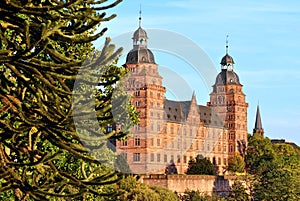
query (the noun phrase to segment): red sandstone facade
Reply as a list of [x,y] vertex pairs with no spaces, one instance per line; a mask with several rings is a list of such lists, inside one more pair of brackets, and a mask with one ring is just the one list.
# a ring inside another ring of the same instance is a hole
[[117,152],[125,157],[131,169],[135,173],[181,173],[185,173],[188,166],[188,161],[200,154],[210,160],[215,166],[219,174],[223,174],[225,168],[228,164],[228,159],[237,152],[243,154],[247,144],[247,109],[248,105],[245,101],[245,95],[242,91],[242,86],[239,81],[239,77],[234,71],[233,67],[234,63],[232,57],[226,53],[221,62],[222,70],[217,77],[207,106],[198,105],[195,94],[192,95],[191,100],[185,101],[173,101],[165,98],[165,88],[162,84],[162,78],[159,74],[158,70],[158,66],[155,62],[154,55],[147,47],[147,33],[140,27],[135,32],[133,38],[133,49],[128,53],[125,66],[131,72],[125,84],[128,93],[132,96],[131,100],[139,112],[140,124],[135,126],[131,130],[132,136],[125,141],[118,141],[116,145],[117,147]]

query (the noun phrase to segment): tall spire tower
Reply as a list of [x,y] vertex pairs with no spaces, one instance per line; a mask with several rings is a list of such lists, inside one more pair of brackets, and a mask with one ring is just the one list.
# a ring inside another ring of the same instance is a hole
[[262,136],[264,136],[264,130],[262,126],[262,123],[260,113],[260,109],[258,104],[257,109],[256,116],[255,125],[253,130],[253,134],[256,133],[258,133]]
[[228,36],[226,36],[226,53],[221,60],[221,72],[217,75],[215,84],[213,86],[213,91],[210,95],[210,102],[208,102],[208,106],[212,107],[218,116],[218,117],[222,119],[224,125],[228,130],[228,134],[227,141],[229,149],[229,155],[232,156],[237,152],[244,154],[247,143],[247,112],[248,104],[246,101],[246,96],[242,91],[243,86],[240,82],[239,77],[234,71],[234,62],[233,58],[229,55],[228,50]]

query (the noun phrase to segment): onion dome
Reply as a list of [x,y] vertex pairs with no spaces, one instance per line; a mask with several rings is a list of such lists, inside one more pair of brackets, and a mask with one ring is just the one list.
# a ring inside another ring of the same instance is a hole
[[226,69],[222,69],[222,70],[218,75],[216,79],[215,85],[219,85],[232,84],[240,84],[239,78],[237,74],[233,71],[228,70]]

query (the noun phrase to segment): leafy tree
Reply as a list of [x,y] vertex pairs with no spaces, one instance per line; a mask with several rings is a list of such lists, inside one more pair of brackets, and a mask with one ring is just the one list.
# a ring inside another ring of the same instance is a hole
[[[250,150],[247,154],[246,158],[246,162],[249,168],[249,172],[253,174],[254,178],[252,181],[252,195],[255,200],[300,200],[300,180],[299,173],[300,158],[295,149],[290,145],[284,144],[280,144],[272,145],[269,139],[265,139],[261,137],[255,135],[250,138],[248,146]],[[255,158],[260,156],[262,158]]]
[[227,199],[229,201],[250,201],[250,197],[248,193],[246,192],[246,188],[242,182],[238,180],[236,180],[233,185],[232,185],[230,194]]
[[220,196],[214,194],[212,195],[211,196],[205,193],[198,191],[200,190],[195,190],[197,191],[186,189],[188,190],[185,190],[184,194],[180,197],[182,201],[221,201],[226,199],[220,197]]
[[247,171],[254,174],[259,172],[260,170],[264,168],[264,166],[275,158],[275,152],[272,145],[271,141],[267,138],[264,139],[260,134],[254,134],[253,136],[249,134],[248,144],[247,155],[246,153],[245,160]]
[[234,157],[230,158],[228,162],[228,168],[227,168],[229,171],[242,173],[243,172],[244,172],[245,167],[245,163],[243,157],[238,153],[236,153]]
[[[113,19],[115,15],[107,17],[103,10],[111,8],[118,4],[120,0],[109,3],[104,1],[62,0],[11,0],[2,2],[0,6],[0,112],[0,192],[11,195],[12,199],[33,200],[45,200],[56,197],[65,198],[77,198],[85,199],[92,195],[99,196],[109,195],[111,191],[106,191],[105,186],[114,183],[118,180],[118,176],[114,170],[101,164],[108,164],[113,157],[110,151],[105,148],[108,138],[118,139],[127,135],[129,126],[137,122],[137,116],[133,106],[129,104],[128,99],[123,93],[114,93],[117,82],[127,73],[126,69],[115,66],[116,61],[121,52],[121,49],[115,51],[115,47],[107,39],[102,51],[95,51],[91,42],[102,36],[106,29],[95,32],[101,23]],[[118,123],[122,126],[122,130],[117,132],[104,133],[106,126],[113,123]],[[112,104],[115,99],[114,109],[117,119],[115,119]]]
[[128,176],[120,181],[118,190],[120,194],[119,196],[110,199],[114,200],[127,201],[127,200],[142,201],[174,201],[179,200],[179,199],[176,194],[169,190],[165,188],[156,186],[149,186],[144,183],[137,182],[136,178],[131,176]]
[[216,171],[213,165],[210,161],[205,158],[204,158],[200,155],[198,155],[195,159],[191,159],[188,164],[188,168],[186,172],[186,174],[193,174],[210,175],[216,175]]

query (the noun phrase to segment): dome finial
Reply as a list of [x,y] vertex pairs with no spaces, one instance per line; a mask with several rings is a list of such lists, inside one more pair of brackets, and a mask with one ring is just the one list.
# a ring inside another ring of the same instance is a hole
[[226,56],[228,53],[228,38],[229,36],[227,34],[226,39]]
[[141,3],[140,5],[139,18],[139,27],[141,27],[142,13]]

